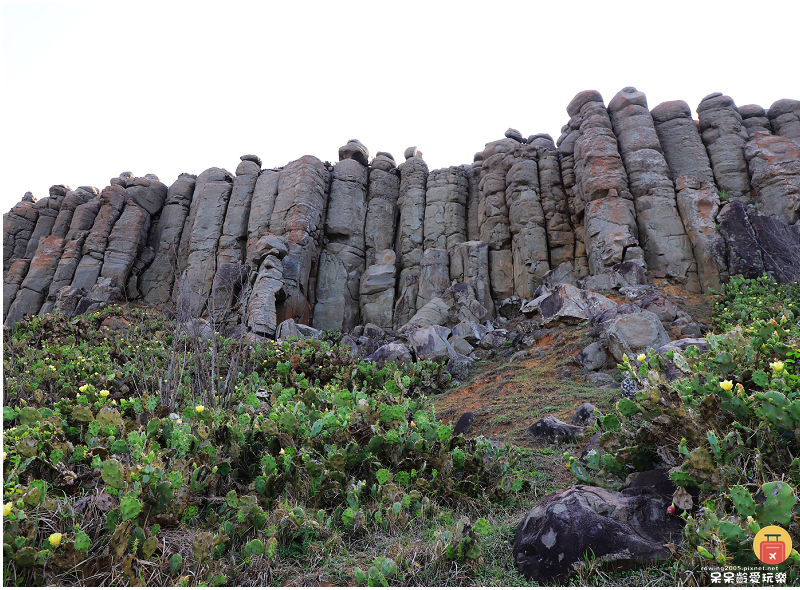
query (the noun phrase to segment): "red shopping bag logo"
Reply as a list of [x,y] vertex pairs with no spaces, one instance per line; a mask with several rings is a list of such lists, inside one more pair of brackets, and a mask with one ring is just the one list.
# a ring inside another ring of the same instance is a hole
[[757,558],[763,563],[769,565],[777,565],[782,563],[788,558],[792,551],[792,541],[787,531],[779,526],[772,525],[762,528],[755,536],[753,545],[753,549]]

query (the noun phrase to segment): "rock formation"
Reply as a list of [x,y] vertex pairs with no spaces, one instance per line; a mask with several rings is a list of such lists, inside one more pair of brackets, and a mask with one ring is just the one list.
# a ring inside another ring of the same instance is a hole
[[[105,188],[52,186],[47,197],[37,201],[29,192],[4,217],[4,320],[7,326],[27,315],[60,310],[76,314],[108,302],[127,299],[172,308],[188,319],[201,318],[217,331],[274,338],[282,321],[347,332],[367,323],[375,334],[410,334],[412,330],[440,324],[453,331],[433,338],[456,365],[485,339],[505,342],[506,335],[483,324],[501,310],[504,316],[541,310],[549,323],[592,314],[585,310],[576,316],[556,301],[578,302],[577,293],[619,288],[640,292],[649,278],[664,278],[692,291],[717,289],[735,273],[753,277],[766,272],[782,283],[800,278],[800,101],[780,98],[766,110],[758,105],[736,106],[732,98],[716,92],[701,101],[696,122],[686,102],[669,100],[649,111],[644,93],[625,87],[606,106],[597,90],[579,92],[566,108],[569,118],[556,145],[546,133],[524,137],[515,128],[485,145],[470,164],[429,171],[418,148],[407,148],[402,166],[386,151],[370,159],[369,149],[356,139],[346,142],[334,167],[308,154],[281,167],[264,168],[258,155],[241,156],[235,175],[217,166],[196,175],[184,173],[168,188],[155,175],[118,174]],[[380,338],[359,334],[351,345],[363,351],[377,350]],[[679,330],[694,334],[700,328],[682,323]]]

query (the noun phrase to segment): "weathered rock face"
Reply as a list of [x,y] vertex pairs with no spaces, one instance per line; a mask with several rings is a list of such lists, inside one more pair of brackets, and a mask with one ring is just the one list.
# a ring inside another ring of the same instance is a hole
[[4,273],[7,273],[14,262],[25,257],[29,240],[36,226],[39,212],[32,202],[21,201],[7,213],[3,214],[3,227]]
[[431,171],[428,176],[426,189],[424,229],[424,246],[425,250],[432,248],[448,251],[459,243],[466,241],[466,207],[469,189],[469,184],[464,167],[454,167]]
[[178,252],[185,223],[188,216],[197,178],[195,175],[183,173],[168,189],[166,201],[151,239],[151,245],[156,247],[154,261],[142,274],[140,289],[146,302],[152,304],[162,304],[170,302],[173,284],[178,273]]
[[800,218],[800,144],[789,139],[780,136],[760,135],[750,140],[745,147],[745,155],[749,165],[752,185],[757,195],[757,207],[762,213],[776,218],[790,225],[796,223]]
[[533,146],[522,145],[515,150],[514,157],[515,161],[507,175],[506,197],[509,211],[509,226],[512,236],[512,249],[514,293],[517,297],[530,298],[544,275],[550,270],[545,215],[541,201],[540,193],[537,149]]
[[312,326],[318,329],[348,332],[359,324],[359,297],[361,278],[365,269],[365,241],[364,226],[367,208],[367,168],[355,159],[343,159],[334,166],[325,230],[326,244],[322,250],[317,281],[316,300]]
[[[542,312],[546,322],[581,321],[605,305],[591,295],[562,294],[562,304],[554,305],[557,283],[566,282],[590,291],[616,289],[637,302],[647,293],[648,273],[695,291],[717,289],[734,273],[754,277],[766,271],[778,281],[797,280],[800,209],[800,101],[777,100],[768,111],[757,105],[736,106],[730,98],[714,93],[700,102],[698,124],[684,101],[665,102],[648,112],[645,94],[626,87],[606,107],[598,91],[581,91],[567,107],[569,118],[556,145],[546,133],[525,138],[513,128],[475,154],[473,163],[430,172],[416,147],[409,148],[399,169],[390,153],[380,152],[370,162],[368,149],[358,140],[348,140],[335,167],[307,155],[282,167],[264,169],[258,156],[242,155],[235,175],[214,167],[197,176],[183,173],[169,189],[154,175],[118,174],[100,194],[94,187],[53,185],[47,198],[37,201],[28,193],[4,218],[4,311],[7,318],[61,309],[79,313],[116,299],[174,306],[184,315],[202,316],[206,329],[271,338],[282,321],[346,331],[370,322],[381,338],[359,334],[348,341],[361,357],[376,349],[384,337],[402,329],[441,324],[453,329],[449,361],[460,376],[467,373],[472,346],[509,336],[479,324],[494,317],[497,306],[505,300],[504,316]],[[671,326],[685,336],[698,336],[704,328],[681,317]],[[469,303],[457,300],[451,280],[472,294]],[[46,238],[62,239],[41,250]]]
[[329,191],[329,172],[320,160],[312,156],[305,156],[290,163],[281,171],[278,182],[278,190],[269,226],[272,233],[285,238],[289,251],[283,262],[283,276],[286,298],[278,309],[280,321],[291,318],[298,323],[307,324],[315,298],[316,274],[323,231],[323,224]]
[[611,353],[618,362],[623,361],[623,355],[633,358],[642,353],[647,353],[651,348],[656,349],[670,341],[659,318],[655,313],[648,311],[641,312],[622,315],[611,324],[606,332],[608,348]]
[[773,103],[768,112],[768,117],[773,133],[794,141],[796,143],[800,143],[800,100],[786,99],[782,99]]
[[372,323],[386,331],[393,330],[393,317],[396,280],[396,257],[393,250],[388,249],[377,252],[375,264],[368,266],[361,279],[359,304],[363,323]]
[[[182,314],[189,318],[200,317],[206,309],[216,270],[216,254],[231,193],[233,178],[228,171],[218,168],[212,168],[203,172],[197,179],[191,206],[188,223],[181,238],[181,250],[186,243],[186,261],[179,279],[175,286],[176,298]],[[181,259],[184,253],[178,252]]]
[[529,142],[537,151],[539,182],[542,208],[545,215],[550,268],[554,268],[565,262],[573,260],[575,253],[575,236],[570,221],[569,205],[561,177],[561,172],[557,149],[552,139],[548,134],[529,138]]
[[477,300],[487,311],[490,316],[494,316],[494,304],[491,296],[489,272],[489,251],[488,246],[485,242],[475,241],[461,242],[450,251],[450,278],[459,282],[465,282],[473,288]]
[[714,178],[707,152],[699,133],[697,125],[692,118],[690,106],[685,101],[668,101],[658,105],[651,112],[655,127],[664,156],[667,162],[671,179],[675,180],[680,176],[691,177],[714,186]]
[[399,168],[401,176],[398,203],[400,213],[397,231],[397,244],[395,250],[398,255],[401,268],[400,285],[405,284],[405,277],[409,275],[415,275],[419,276],[421,268],[421,259],[423,254],[425,197],[428,168],[423,159],[415,156],[407,159]]
[[394,161],[390,156],[380,154],[373,160],[369,175],[367,211],[364,225],[365,229],[366,259],[366,266],[375,264],[380,252],[387,250],[395,250],[395,236],[398,213],[398,204],[400,180]]
[[744,152],[744,146],[748,138],[748,132],[742,123],[742,119],[732,98],[718,93],[713,93],[703,99],[697,108],[702,139],[708,151],[717,187],[726,192],[731,197],[744,197],[750,189],[750,184]]
[[554,324],[559,322],[574,323],[589,319],[594,315],[602,311],[617,307],[615,302],[599,294],[582,290],[569,284],[561,284],[556,286],[553,292],[540,303],[540,310],[544,324]]
[[634,198],[639,238],[648,268],[663,272],[669,277],[683,283],[688,290],[699,291],[700,287],[697,276],[697,264],[694,258],[690,242],[677,208],[674,187],[670,179],[666,160],[663,155],[652,117],[649,112],[645,95],[631,86],[619,92],[611,101],[608,109],[629,180],[630,190]]
[[520,572],[531,580],[549,582],[573,572],[572,564],[584,561],[590,547],[594,557],[614,568],[627,569],[641,563],[654,563],[666,560],[671,554],[665,544],[670,542],[679,543],[683,524],[681,520],[668,514],[666,509],[672,502],[671,494],[661,494],[648,487],[629,488],[619,493],[596,487],[579,485],[550,494],[541,500],[518,525],[515,536],[513,551],[515,563]]

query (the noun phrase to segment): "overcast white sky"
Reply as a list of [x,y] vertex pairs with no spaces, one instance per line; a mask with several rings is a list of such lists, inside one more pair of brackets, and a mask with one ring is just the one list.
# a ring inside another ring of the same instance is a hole
[[305,154],[336,162],[339,145],[358,137],[372,153],[389,150],[400,164],[405,147],[418,145],[431,169],[471,162],[473,154],[514,126],[526,136],[544,131],[557,139],[571,98],[582,89],[599,89],[607,102],[626,85],[645,91],[651,108],[666,100],[683,99],[694,109],[704,95],[718,90],[732,96],[738,105],[756,103],[766,107],[779,98],[800,98],[797,25],[800,20],[799,1],[771,1],[743,8],[736,2],[671,1],[667,2],[546,2],[334,1],[321,2],[191,2],[72,4],[3,3],[2,174],[0,178],[0,207],[5,212],[29,190],[41,199],[53,184],[106,186],[110,178],[128,169],[138,176],[155,172],[169,186],[181,172],[199,173],[212,165],[235,170],[241,154],[258,153],[266,167],[281,166]]

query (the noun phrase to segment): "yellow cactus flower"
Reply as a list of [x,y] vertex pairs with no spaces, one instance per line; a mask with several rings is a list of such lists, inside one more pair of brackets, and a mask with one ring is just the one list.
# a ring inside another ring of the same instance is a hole
[[88,386],[89,385],[85,384],[78,388],[81,393],[85,393],[88,388]]
[[12,503],[8,503],[3,505],[3,517],[8,517],[12,510]]
[[5,462],[7,456],[7,452],[3,452],[3,462]]
[[49,541],[51,545],[51,546],[56,547],[61,543],[62,538],[62,534],[60,533],[54,533],[49,536]]
[[101,397],[107,397],[111,394],[110,393],[108,390],[104,389],[99,392],[99,393]]
[[733,382],[729,380],[724,380],[720,382],[720,386],[723,390],[728,391],[730,391],[733,387]]
[[750,524],[754,523],[754,520],[752,516],[748,516],[747,519],[746,518],[748,524]]
[[195,408],[196,413],[202,413],[204,410],[205,409],[203,405],[197,405]]
[[644,362],[646,358],[646,356],[644,353],[640,353],[637,357],[637,361],[642,362]]
[[282,447],[279,454],[281,455],[285,455],[285,451]]
[[782,372],[784,368],[784,363],[779,360],[769,364],[771,368],[774,372]]

